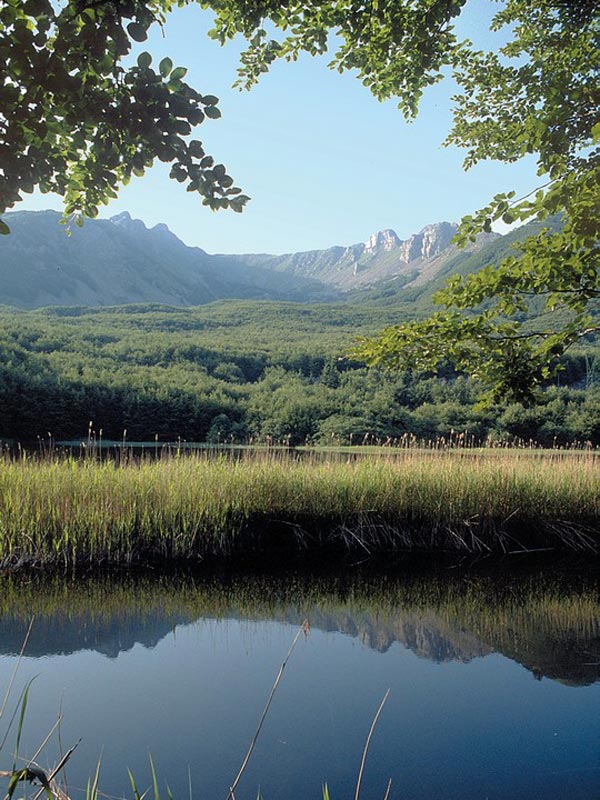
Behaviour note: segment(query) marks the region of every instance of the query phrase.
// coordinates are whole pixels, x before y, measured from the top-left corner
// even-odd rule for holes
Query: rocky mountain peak
[[[127,210],[109,218],[109,221],[116,226],[129,231],[136,231],[140,233],[147,231],[146,225],[140,219],[133,219]]]
[[[383,229],[369,237],[368,241],[347,246],[279,255],[259,254],[210,256],[198,247],[187,247],[164,223],[149,227],[125,211],[108,219],[90,220],[71,238],[65,237],[58,211],[12,213],[9,218],[14,233],[7,237],[0,237],[0,279],[0,302],[27,307],[47,305],[111,305],[134,302],[155,302],[173,305],[193,305],[227,297],[298,300],[305,302],[324,302],[340,298],[339,293],[379,287],[386,293],[424,286],[433,280],[446,265],[461,256],[450,244],[458,225],[446,221],[427,225],[403,242],[393,229]],[[492,242],[498,234],[481,234],[464,254],[465,258]]]
[[[448,247],[458,227],[457,223],[442,222],[425,226],[418,234],[414,234],[402,243],[401,259],[406,263],[419,259],[431,259]]]
[[[159,223],[150,228],[141,220],[133,218],[127,210],[109,218],[109,222],[123,230],[141,235],[149,234],[156,239],[160,239],[165,242],[168,241],[172,244],[178,244],[184,246],[180,239],[171,231],[167,225],[163,223]]]
[[[125,225],[131,222],[132,220],[131,214],[127,210],[120,213],[112,216],[109,219],[110,222],[116,225]]]
[[[171,244],[175,244],[179,246],[185,246],[177,236],[170,229],[165,223],[158,223],[149,229],[150,234],[164,242],[170,242]],[[205,252],[199,248],[195,248],[203,253]]]
[[[159,223],[151,228],[151,231],[161,234],[168,234],[173,235],[169,228],[165,223]]]
[[[388,251],[394,249],[400,245],[401,241],[393,229],[385,229],[371,235],[369,239],[365,244],[365,252],[372,252],[381,249]]]

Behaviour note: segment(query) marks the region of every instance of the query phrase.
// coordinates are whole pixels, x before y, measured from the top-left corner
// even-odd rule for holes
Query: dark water
[[[285,671],[256,748],[236,795],[236,800],[262,798],[319,799],[326,780],[332,799],[353,797],[365,737],[383,694],[392,689],[371,743],[360,797],[382,799],[389,779],[393,779],[391,798],[422,799],[541,798],[584,800],[600,797],[600,627],[597,585],[593,575],[579,566],[567,569],[552,567],[490,573],[444,569],[425,572],[415,569],[392,575],[339,574],[316,577],[245,575],[201,579],[188,576],[43,581],[30,578],[3,578],[0,606],[0,693],[4,694],[30,617],[35,614],[33,629],[0,732],[3,736],[23,684],[34,675],[21,746],[23,756],[32,756],[62,709],[61,739],[64,750],[82,738],[66,769],[70,796],[77,799],[101,756],[100,789],[113,797],[131,796],[126,769],[131,769],[143,790],[151,784],[149,752],[154,759],[164,799],[166,779],[176,799],[188,797],[188,768],[195,799],[224,798],[240,766],[281,663],[304,617],[310,619],[310,634],[301,636]],[[13,727],[0,754],[0,769],[11,769],[16,732]],[[55,761],[60,746],[55,735],[37,760],[44,768]]]

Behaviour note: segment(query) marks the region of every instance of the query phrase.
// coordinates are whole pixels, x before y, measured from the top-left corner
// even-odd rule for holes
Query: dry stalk
[[[309,620],[305,619],[295,635],[289,650],[280,668],[261,716],[258,726],[242,764],[240,769],[227,794],[226,800],[235,799],[234,793],[245,770],[255,746],[259,735],[276,691],[281,680],[283,673],[301,634],[308,635],[310,628]]]
[[[64,755],[60,760],[56,767],[51,772],[47,779],[51,787],[52,793],[57,800],[69,800],[68,796],[66,795],[54,781],[54,779],[58,773],[62,770],[73,753],[81,741],[80,738]],[[33,800],[39,800],[44,792],[44,788],[42,787],[33,798]]]
[[[12,778],[15,774],[19,775],[18,781],[24,781],[31,782],[36,781],[41,784],[41,788],[34,796],[33,800],[39,800],[44,793],[50,793],[57,800],[70,800],[68,796],[60,787],[54,779],[66,763],[78,745],[81,740],[79,740],[61,759],[58,764],[49,775],[35,763],[33,758],[30,760],[26,767],[15,771],[6,771],[0,770],[0,778]],[[37,750],[39,754],[44,745]],[[45,741],[50,737],[48,736]]]
[[[26,647],[29,639],[34,622],[35,617],[32,617],[26,634],[16,663],[11,676],[0,710],[0,719],[1,719],[5,711],[14,682]]]
[[[374,717],[365,744],[358,776],[355,794],[355,800],[359,800],[360,789],[362,777],[366,761],[367,754],[372,736],[380,715],[390,693],[390,689],[388,689],[385,694]],[[391,780],[388,786],[388,794],[391,784]]]
[[[392,779],[390,778],[388,782],[387,788],[384,796],[384,800],[388,800],[392,784]]]
[[[63,718],[59,716],[57,720],[52,727],[34,754],[29,760],[28,766],[31,764],[36,764],[36,760],[48,742],[55,731],[60,725]]]

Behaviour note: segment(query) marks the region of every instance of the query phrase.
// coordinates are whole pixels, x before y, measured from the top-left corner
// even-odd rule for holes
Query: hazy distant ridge
[[[25,307],[56,305],[102,306],[135,303],[159,303],[180,306],[198,305],[224,298],[283,300],[306,302],[326,302],[342,299],[345,293],[365,290],[391,281],[398,288],[431,281],[459,252],[451,243],[457,224],[443,222],[429,225],[403,242],[391,228],[375,233],[364,243],[290,254],[210,255],[200,248],[187,246],[162,223],[150,229],[125,212],[106,220],[87,221],[81,230],[74,225],[71,236],[67,236],[58,211],[14,212],[6,216],[12,233],[0,238],[0,303]],[[498,236],[492,233],[482,237],[462,255],[466,258]]]
[[[132,220],[128,214],[121,214],[109,220],[86,221],[82,229],[74,228],[69,238],[59,223],[61,214],[51,211],[37,212],[17,212],[6,216],[12,234],[0,238],[0,303],[28,307],[51,305],[83,305],[94,306],[149,302],[183,306],[198,305],[223,298],[317,301],[334,300],[338,293],[317,282],[247,265],[236,257],[214,257],[199,248],[186,247],[164,224],[148,229],[140,220]]]

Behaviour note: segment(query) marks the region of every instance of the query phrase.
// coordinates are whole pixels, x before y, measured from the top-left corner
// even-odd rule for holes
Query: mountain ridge
[[[418,232],[402,241],[391,227],[374,233],[363,243],[357,243],[347,246],[336,245],[322,250],[313,250],[277,255],[259,254],[237,256],[249,265],[261,265],[278,272],[284,272],[299,277],[318,279],[324,283],[345,292],[372,286],[382,281],[393,279],[398,280],[407,285],[425,269],[436,261],[441,269],[448,259],[461,252],[466,256],[476,252],[488,243],[499,238],[499,234],[482,234],[462,252],[450,243],[458,228],[458,224],[445,221],[426,225]]]
[[[0,303],[24,307],[38,307],[50,305],[79,305],[94,306],[152,302],[180,306],[192,306],[227,298],[289,300],[318,302],[335,299],[337,294],[317,282],[279,275],[267,269],[249,268],[235,257],[228,258],[226,271],[213,258],[200,248],[189,248],[164,225],[148,229],[142,221],[132,219],[129,214],[119,214],[115,220],[88,220],[81,229],[74,229],[70,238],[59,224],[62,215],[55,211],[21,212],[5,215],[10,220],[11,234],[0,239]]]
[[[137,303],[158,303],[177,306],[193,306],[224,299],[250,299],[318,303],[344,300],[351,292],[360,292],[391,281],[396,288],[409,287],[423,280],[430,282],[451,261],[461,255],[465,259],[498,238],[498,234],[484,234],[469,248],[460,252],[451,242],[458,225],[448,222],[431,223],[404,241],[390,228],[375,232],[363,243],[280,255],[264,254],[210,254],[201,248],[187,246],[163,222],[149,228],[125,211],[106,220],[88,220],[82,228],[74,227],[69,237],[60,223],[61,215],[54,211],[19,211],[7,215],[13,233],[0,239],[0,304],[29,308],[60,305],[104,306]]]

